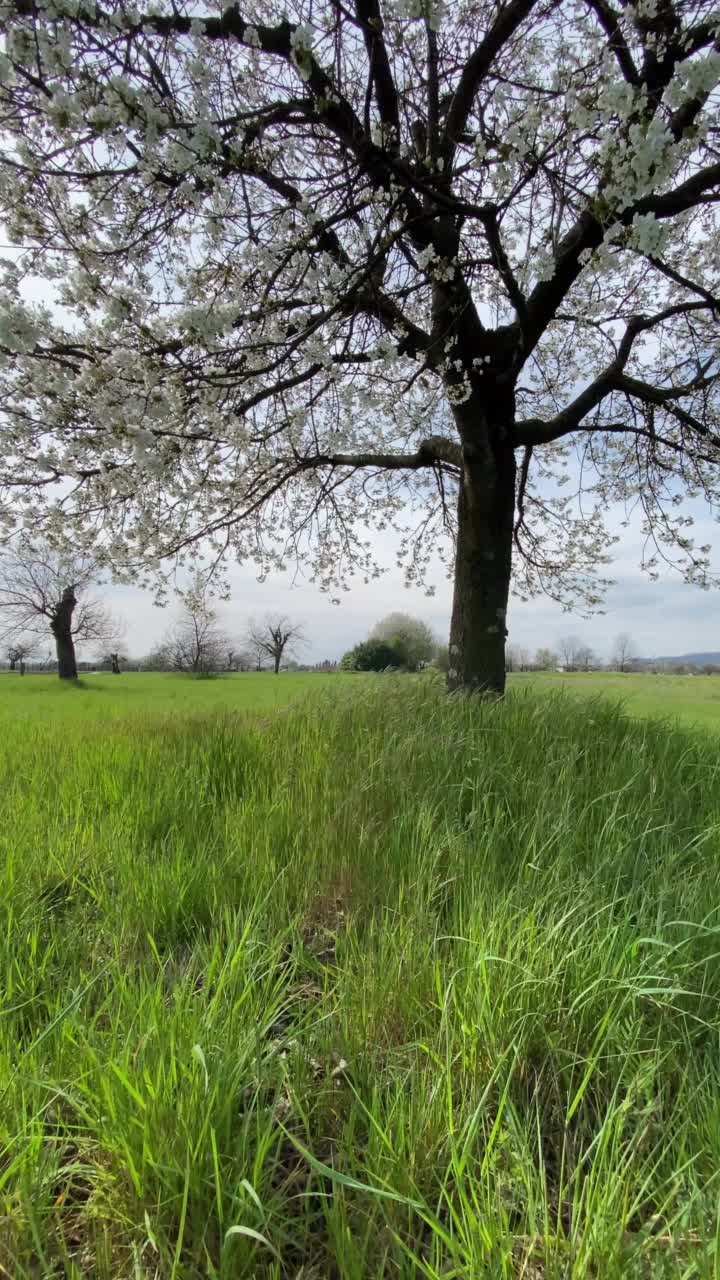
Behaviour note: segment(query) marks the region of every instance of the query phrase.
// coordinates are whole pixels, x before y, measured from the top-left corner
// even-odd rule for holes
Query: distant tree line
[[[224,671],[261,671],[270,667],[277,675],[283,666],[289,665],[306,642],[302,625],[283,614],[268,614],[261,620],[250,618],[241,636],[235,637],[223,627],[211,601],[203,577],[198,573],[193,579],[189,588],[180,595],[181,607],[173,624],[144,661],[145,669],[183,672],[200,676],[209,676]]]
[[[517,644],[508,645],[506,651],[507,672],[558,671],[568,672],[613,671],[621,673],[638,672],[679,674],[720,674],[720,663],[704,662],[696,663],[644,658],[637,656],[634,641],[627,632],[621,632],[615,638],[609,659],[603,660],[590,645],[573,635],[560,637],[555,648],[540,647],[533,653],[530,649]]]
[[[91,592],[103,576],[101,567],[90,552],[69,556],[45,544],[35,546],[25,541],[0,555],[0,642],[9,670],[22,676],[29,670],[56,670],[61,679],[75,680],[81,670],[102,669],[117,674],[133,665],[136,669],[174,671],[206,676],[223,671],[262,670],[268,667],[276,673],[293,662],[305,640],[302,626],[285,615],[269,614],[260,620],[250,619],[240,639],[233,638],[221,625],[210,597],[206,578],[198,571],[185,591],[180,592],[180,608],[176,619],[150,654],[133,663],[121,643],[123,627]],[[92,662],[79,662],[76,647],[94,650]]]
[[[404,671],[417,672],[433,664],[451,676],[452,664],[447,646],[439,644],[426,622],[399,611],[389,613],[337,663],[331,658],[312,666],[300,666],[299,655],[306,641],[302,625],[284,614],[266,614],[260,621],[251,617],[238,637],[224,628],[211,598],[206,577],[197,571],[184,591],[179,592],[180,605],[173,622],[148,655],[132,662],[121,642],[123,627],[91,592],[101,579],[101,567],[88,551],[70,557],[46,545],[22,544],[0,554],[0,645],[9,670],[24,676],[27,670],[56,670],[61,679],[75,679],[81,669],[100,669],[117,674],[130,668],[208,676],[222,672],[299,670]],[[605,663],[588,643],[572,633],[559,637],[555,648],[541,647],[533,652],[519,643],[506,646],[507,672],[542,671],[585,672],[599,670],[720,674],[720,663],[656,660],[637,657],[632,636],[622,631],[615,638],[610,659]],[[93,662],[78,662],[77,645],[94,648]]]

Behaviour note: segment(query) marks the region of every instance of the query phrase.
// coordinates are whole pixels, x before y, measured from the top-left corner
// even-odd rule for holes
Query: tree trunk
[[[278,654],[274,656],[274,672],[277,676],[279,673],[281,658],[282,654]]]
[[[463,470],[458,499],[458,522],[453,605],[450,633],[448,689],[502,696],[505,688],[505,651],[507,606],[510,582],[515,501],[515,461],[513,447],[504,440],[496,440],[480,450],[465,443]]]
[[[16,659],[10,656],[9,661],[9,667],[11,672],[14,672],[16,669]]]
[[[72,631],[72,617],[77,602],[73,586],[68,586],[64,590],[60,601],[55,608],[51,621],[50,627],[55,640],[58,665],[58,674],[60,679],[77,679],[77,666]]]

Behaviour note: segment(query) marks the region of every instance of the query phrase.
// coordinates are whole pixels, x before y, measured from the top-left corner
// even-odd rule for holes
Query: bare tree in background
[[[523,645],[517,644],[508,644],[505,649],[505,665],[508,672],[517,671],[526,671],[530,665],[530,654],[529,649],[525,649]]]
[[[233,644],[218,623],[217,613],[210,602],[206,581],[201,574],[197,574],[188,589],[181,593],[182,608],[177,621],[151,656],[152,665],[167,669],[202,675],[223,671],[229,655],[233,653]]]
[[[508,673],[515,672],[523,672],[531,667],[531,656],[529,650],[525,647],[518,644],[506,646],[506,664]]]
[[[612,662],[616,669],[621,672],[627,671],[631,665],[634,657],[634,646],[631,636],[627,633],[623,632],[618,634],[614,642],[613,657]]]
[[[249,648],[246,639],[229,640],[226,658],[228,670],[236,672],[246,672],[256,669],[258,662],[258,655]]]
[[[39,638],[33,637],[19,636],[10,643],[7,649],[7,658],[12,672],[18,670],[21,676],[25,674],[26,661],[36,652],[39,646]]]
[[[242,657],[243,663],[249,671],[260,672],[263,670],[268,659],[268,655],[264,647],[252,636],[249,629],[242,642]],[[251,622],[250,626],[255,625]]]
[[[576,636],[570,635],[561,638],[558,642],[558,646],[562,661],[566,669],[572,669],[576,664],[576,655],[581,643]]]
[[[99,569],[92,557],[86,554],[70,555],[57,553],[47,547],[17,546],[0,557],[0,637],[8,644],[19,645],[26,635],[39,636],[51,631],[55,645],[59,678],[77,679],[76,643],[116,640],[121,627],[101,602],[86,595],[89,588],[97,579]]]
[[[519,647],[514,644],[507,644],[505,651],[506,672],[511,673],[520,670],[520,664]]]
[[[274,673],[278,675],[283,657],[288,657],[296,651],[298,647],[305,643],[305,638],[301,624],[293,623],[286,615],[268,615],[259,623],[252,618],[248,625],[246,644],[259,659],[263,655],[273,662]]]
[[[575,664],[578,669],[585,672],[589,671],[595,660],[595,653],[591,646],[587,645],[580,645],[577,649],[575,655]]]
[[[242,672],[261,671],[263,667],[265,658],[265,654],[255,646],[252,646],[247,637],[240,642],[240,646],[234,656],[235,669]]]

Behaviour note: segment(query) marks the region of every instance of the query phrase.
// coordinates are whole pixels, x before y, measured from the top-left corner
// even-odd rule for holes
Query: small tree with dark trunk
[[[101,603],[87,595],[88,589],[98,576],[98,566],[91,556],[81,554],[72,556],[54,552],[51,548],[20,545],[0,556],[0,632],[6,640],[17,645],[22,634],[27,632],[39,636],[50,631],[54,639],[59,678],[77,679],[76,645],[104,640],[113,641],[117,637],[119,625]]]
[[[28,658],[34,654],[39,646],[39,638],[19,637],[8,646],[7,655],[11,672],[19,670],[20,676],[24,675]]]
[[[113,648],[104,648],[99,651],[95,659],[98,665],[104,670],[108,670],[113,674],[121,674],[121,664],[125,664],[129,661],[127,651],[123,648],[118,646]]]
[[[241,647],[234,653],[234,666],[236,671],[243,672],[250,672],[262,669],[262,655],[256,650],[250,648],[247,642],[241,642]]]
[[[293,623],[286,615],[268,615],[260,622],[251,619],[248,625],[246,641],[251,650],[259,656],[263,655],[273,663],[274,674],[278,674],[283,657],[291,655],[306,642],[301,624]]]

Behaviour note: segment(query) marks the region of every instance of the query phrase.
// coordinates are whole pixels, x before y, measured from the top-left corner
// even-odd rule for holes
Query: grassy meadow
[[[165,673],[142,673],[128,672],[118,677],[108,673],[83,674],[77,682],[62,682],[54,675],[0,675],[0,724],[19,719],[36,724],[55,724],[69,720],[89,722],[162,715],[190,715],[215,712],[256,713],[273,710],[317,689],[329,680],[346,681],[355,678],[344,674],[329,676],[312,673],[283,673],[276,678],[268,673],[246,673],[205,678],[193,678]]]
[[[629,715],[677,720],[690,726],[703,727],[720,731],[720,677],[701,675],[661,675],[629,673],[594,672],[590,673],[517,673],[510,676],[510,685],[514,690],[529,686],[549,691],[561,690],[566,693],[586,697],[600,694],[622,704]]]
[[[548,681],[516,679],[502,704],[484,705],[446,697],[435,677],[245,676],[205,681],[146,675],[87,678],[77,690],[37,676],[0,682],[0,1275],[17,1280],[260,1280],[643,1279],[720,1276],[720,760],[714,735],[630,715],[600,696],[564,696]]]

